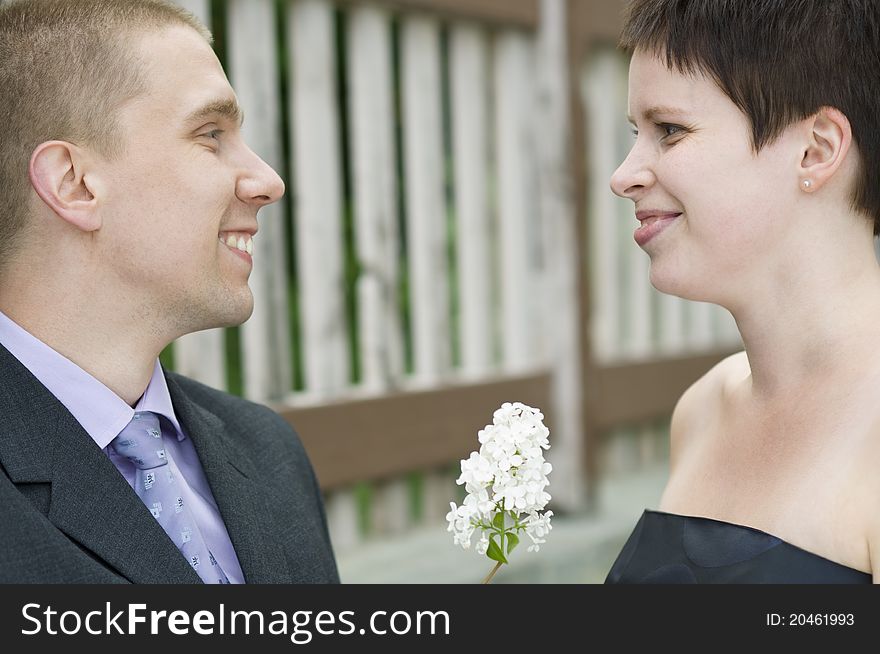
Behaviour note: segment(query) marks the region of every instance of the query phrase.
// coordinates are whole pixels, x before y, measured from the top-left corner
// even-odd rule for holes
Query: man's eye
[[[633,138],[637,138],[639,134],[638,129],[637,129],[633,127],[630,130],[633,137]]]
[[[215,140],[219,140],[219,136],[223,133],[223,130],[215,129],[201,135],[204,137],[210,138]]]

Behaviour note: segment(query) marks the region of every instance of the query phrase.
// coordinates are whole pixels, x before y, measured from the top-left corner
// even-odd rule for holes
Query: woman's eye
[[[684,130],[679,126],[671,124],[660,124],[659,127],[663,133],[665,137],[673,136]]]
[[[662,134],[663,139],[664,138],[675,136],[683,132],[685,130],[680,126],[672,124],[657,124],[657,127]],[[633,138],[637,138],[639,134],[639,130],[634,127],[630,129]]]

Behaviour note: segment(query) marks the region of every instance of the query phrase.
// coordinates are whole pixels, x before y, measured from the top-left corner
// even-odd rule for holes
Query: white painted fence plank
[[[363,388],[375,393],[395,386],[403,376],[403,340],[397,300],[398,278],[398,256],[396,174],[394,141],[390,18],[386,10],[367,5],[353,8],[348,16],[348,43],[349,95],[351,106],[351,131],[356,242],[361,272],[358,282],[359,321],[358,330]],[[400,534],[409,526],[409,487],[405,479],[389,481],[376,488],[372,504],[373,531],[378,535]]]
[[[493,365],[492,273],[492,257],[490,247],[490,213],[488,183],[489,156],[488,107],[488,38],[478,26],[459,24],[451,32],[451,60],[450,64],[455,199],[458,281],[460,316],[459,332],[462,374],[471,378],[491,373]]]
[[[500,281],[502,366],[508,371],[514,372],[529,367],[535,360],[533,343],[534,311],[530,300],[536,296],[535,261],[531,246],[538,231],[532,202],[535,195],[534,170],[531,166],[535,145],[533,140],[534,112],[534,54],[526,34],[511,30],[500,33],[497,37],[494,54],[496,129],[496,163],[498,174],[498,234],[501,275]]]
[[[174,345],[174,357],[175,371],[212,387],[222,390],[226,390],[226,364],[224,334],[222,329],[212,329],[185,335],[177,340]]]
[[[712,320],[712,311],[714,305],[704,302],[689,302],[689,334],[688,343],[691,349],[700,350],[711,348],[714,343],[714,338]]]
[[[373,532],[377,535],[391,535],[403,533],[411,523],[409,507],[409,486],[406,479],[393,479],[376,485],[372,510],[372,522]]]
[[[624,209],[620,204],[631,202],[616,197],[608,188],[608,180],[621,162],[621,154],[617,137],[625,112],[625,89],[621,89],[623,71],[618,53],[610,50],[597,52],[584,68],[582,76],[582,95],[585,108],[587,151],[590,174],[588,233],[588,243],[591,265],[590,275],[592,305],[590,309],[593,354],[598,362],[605,363],[618,358],[621,348],[620,300],[623,295],[619,272],[621,250],[618,246],[619,218]]]
[[[448,469],[427,473],[424,478],[423,517],[422,521],[427,524],[442,523],[450,508],[449,503],[457,497],[458,488]]]
[[[255,297],[254,313],[242,328],[242,341],[245,396],[258,401],[280,398],[290,390],[292,382],[287,292],[288,282],[284,236],[285,205],[283,201],[262,208],[259,215],[260,231],[254,240],[254,267],[249,281]],[[277,84],[277,53],[274,5],[272,0],[231,0],[228,4],[228,72],[247,118],[243,126],[243,137],[255,152],[277,171],[282,165],[280,99]]]
[[[734,348],[743,348],[742,340],[735,321],[731,313],[724,308],[716,305],[713,310],[713,329],[716,344],[722,346],[728,346]]]
[[[553,466],[551,491],[555,505],[574,511],[584,505],[583,433],[581,363],[579,306],[576,215],[568,147],[581,147],[570,142],[570,107],[566,13],[565,0],[542,0],[537,54],[538,106],[540,124],[554,127],[546,130],[538,141],[540,181],[540,218],[547,223],[548,284],[545,290],[549,306],[553,308],[553,319],[544,335],[550,348],[553,374],[552,383],[554,422],[549,459]]]
[[[300,293],[305,385],[309,394],[318,397],[333,396],[348,385],[348,358],[344,301],[343,244],[341,217],[341,179],[333,4],[321,0],[298,0],[290,5],[287,40],[291,45],[293,147],[295,166],[297,247]]]
[[[660,337],[659,348],[664,355],[672,356],[682,352],[686,349],[685,318],[685,301],[674,295],[662,294],[659,304]]]
[[[361,272],[358,283],[359,338],[363,387],[369,390],[382,390],[394,385],[403,375],[403,343],[397,295],[399,284],[396,169],[395,160],[390,17],[387,11],[371,6],[354,6],[348,15],[348,83],[350,104],[354,209],[357,249]]]
[[[431,383],[442,377],[451,367],[446,220],[444,192],[439,45],[439,27],[436,21],[427,17],[406,16],[402,20],[402,43],[401,47],[404,141],[409,288],[414,360],[414,382]]]
[[[338,552],[352,549],[363,540],[359,532],[357,501],[354,492],[348,489],[333,492],[326,498],[325,502],[329,532],[334,549]]]

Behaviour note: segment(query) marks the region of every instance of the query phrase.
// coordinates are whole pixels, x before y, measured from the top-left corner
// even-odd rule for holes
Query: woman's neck
[[[769,277],[774,283],[761,285],[761,291],[751,295],[748,302],[732,310],[741,334],[751,369],[751,393],[754,399],[771,402],[853,373],[863,372],[865,364],[877,359],[880,330],[880,269],[872,252],[854,253],[843,266],[839,262],[823,261],[811,266],[805,254],[800,270],[784,265]]]

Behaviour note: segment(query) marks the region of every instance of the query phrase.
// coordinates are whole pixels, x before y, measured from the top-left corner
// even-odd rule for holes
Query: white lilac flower
[[[461,484],[465,484],[467,492],[471,493],[483,488],[493,480],[493,472],[492,462],[480,453],[473,452],[468,460],[462,460],[461,465],[462,474],[456,483]]]
[[[451,503],[451,510],[447,516],[454,543],[468,550],[474,533],[479,530],[481,535],[475,550],[501,563],[507,562],[506,558],[524,531],[531,541],[528,551],[537,551],[549,532],[551,512],[541,513],[552,497],[545,490],[549,483],[547,476],[553,468],[544,458],[544,450],[549,448],[549,431],[543,423],[543,414],[538,410],[520,403],[504,403],[493,415],[493,423],[478,431],[480,449],[461,462],[461,474],[456,483],[464,486],[467,494],[461,506]]]
[[[480,517],[488,517],[495,505],[490,501],[488,491],[484,488],[480,488],[477,492],[468,494],[464,501],[464,505],[472,508],[472,515]]]
[[[529,516],[526,522],[526,533],[532,541],[532,545],[528,546],[528,551],[539,551],[539,546],[546,542],[545,537],[553,527],[550,523],[550,519],[553,514],[553,511],[548,511],[542,516],[536,513]]]
[[[448,526],[447,531],[453,532],[453,541],[455,545],[460,545],[465,549],[469,549],[472,535],[475,529],[472,519],[472,511],[470,507],[466,506],[457,507],[454,502],[450,502],[451,510],[447,515]]]

